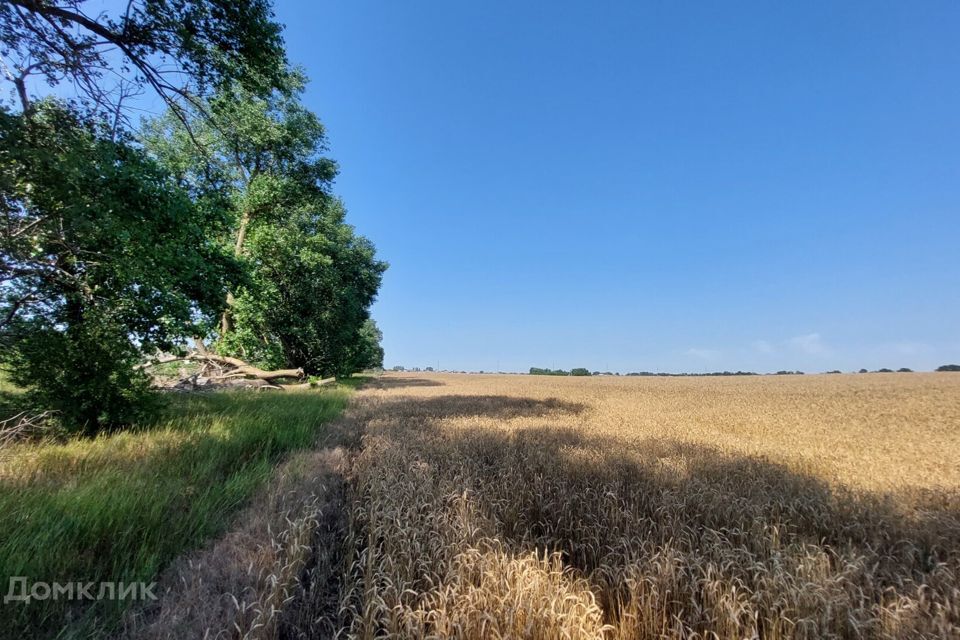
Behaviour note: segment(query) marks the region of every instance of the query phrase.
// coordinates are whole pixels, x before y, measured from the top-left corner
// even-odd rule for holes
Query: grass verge
[[[9,576],[23,576],[32,582],[152,581],[174,557],[225,531],[241,506],[269,478],[275,465],[290,452],[316,444],[324,432],[322,427],[344,410],[353,384],[322,389],[273,393],[233,392],[177,396],[155,421],[124,432],[64,442],[25,443],[0,452],[0,574],[5,594]],[[96,635],[115,624],[128,602],[113,600],[79,603],[62,599],[28,603],[14,602],[0,605],[0,634],[21,637]]]

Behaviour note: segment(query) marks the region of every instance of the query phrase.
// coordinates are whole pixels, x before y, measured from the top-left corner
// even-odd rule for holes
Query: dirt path
[[[329,638],[340,625],[337,620],[344,535],[347,526],[346,487],[351,460],[359,446],[361,425],[354,405],[326,428],[316,449],[299,452],[278,467],[266,488],[236,517],[237,526],[202,549],[182,556],[162,573],[155,591],[160,598],[151,605],[130,611],[117,637],[130,639],[235,638]]]

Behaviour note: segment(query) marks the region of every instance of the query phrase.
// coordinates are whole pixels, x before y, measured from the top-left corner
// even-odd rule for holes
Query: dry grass
[[[943,374],[780,377],[720,379],[589,379],[419,374],[387,377],[358,395],[353,411],[366,431],[348,486],[349,523],[343,545],[345,572],[338,611],[326,610],[327,623],[353,637],[514,638],[871,638],[960,637],[960,375]]]

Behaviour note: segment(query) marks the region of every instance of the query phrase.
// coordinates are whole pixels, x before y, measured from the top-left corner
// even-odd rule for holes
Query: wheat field
[[[343,579],[337,611],[326,611],[329,626],[353,637],[510,638],[861,638],[948,637],[960,635],[960,376],[947,374],[894,374],[693,378],[569,378],[499,375],[389,374],[359,394],[352,416],[364,430],[363,445],[351,471]]]
[[[156,607],[130,617],[126,638],[537,638],[643,639],[648,638],[959,638],[960,625],[960,375],[946,373],[691,378],[551,377],[508,375],[387,374],[357,391],[345,416],[327,429],[322,449],[297,455],[241,519],[242,526],[216,544],[176,563],[162,581],[167,595]]]

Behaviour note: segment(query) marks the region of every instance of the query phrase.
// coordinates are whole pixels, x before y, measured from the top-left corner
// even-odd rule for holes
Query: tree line
[[[529,371],[529,375],[541,375],[564,376],[588,376],[592,375],[588,369],[580,367],[581,368],[574,368],[569,371],[560,369],[554,370],[547,368],[530,367]]]
[[[158,397],[149,389],[151,361],[183,359],[217,366],[223,377],[254,376],[271,381],[308,376],[338,376],[382,364],[381,334],[368,313],[387,267],[370,242],[347,224],[345,204],[330,191],[338,165],[328,157],[324,125],[300,100],[308,79],[286,59],[280,28],[266,0],[132,0],[120,12],[88,11],[86,0],[12,0],[0,6],[0,55],[9,95],[0,106],[0,365],[37,408],[55,410],[65,425],[89,433],[130,424],[152,410]],[[159,96],[166,113],[139,123],[131,120],[139,95]],[[77,89],[70,99],[34,95],[38,89],[67,84]]]
[[[623,374],[610,372],[590,371],[585,368],[576,368],[569,371],[560,369],[554,370],[547,368],[530,367],[528,375],[585,376],[622,376],[629,377],[697,377],[752,376],[762,375],[756,372],[748,371],[723,371],[696,373],[685,372],[681,373],[653,372],[647,371],[631,372]],[[902,367],[896,370],[885,368],[877,369],[876,373],[913,373],[911,368]],[[951,364],[938,367],[936,372],[960,372],[960,365]],[[777,370],[774,375],[804,375],[804,371],[796,370]],[[841,370],[831,370],[824,373],[831,374],[841,374]],[[857,373],[869,373],[868,369],[862,368]]]

